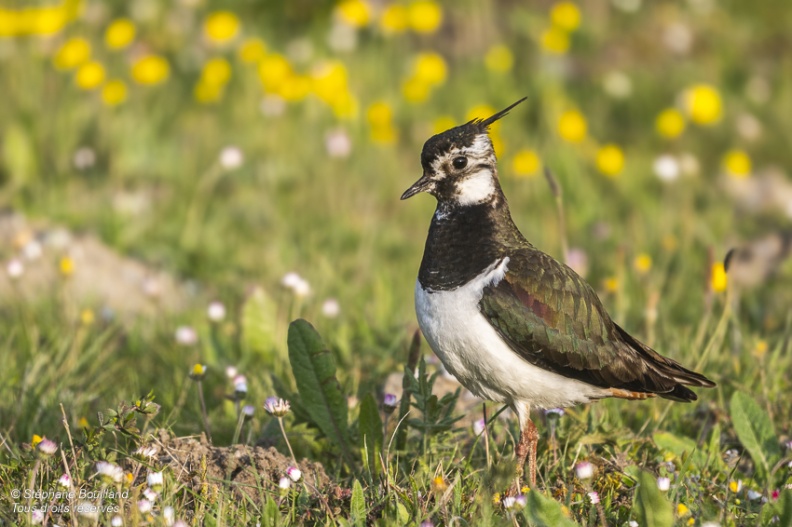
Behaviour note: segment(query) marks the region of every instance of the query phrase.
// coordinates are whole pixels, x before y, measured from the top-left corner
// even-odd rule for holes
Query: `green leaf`
[[[561,505],[553,499],[544,496],[536,491],[532,490],[526,494],[527,503],[524,512],[525,517],[530,523],[536,527],[575,527],[576,523],[571,520],[564,515]]]
[[[681,459],[686,456],[699,468],[703,468],[707,466],[709,459],[705,452],[701,450],[691,438],[677,436],[668,432],[658,432],[653,435],[654,443],[663,450],[670,452]]]
[[[242,339],[242,345],[247,351],[264,358],[267,364],[271,366],[274,362],[275,356],[274,352],[276,348],[275,343],[277,316],[275,303],[261,287],[256,287],[247,299],[242,310],[241,319]]]
[[[638,487],[635,494],[634,503],[634,517],[641,527],[671,527],[674,523],[674,515],[672,505],[658,488],[657,483],[653,475],[642,470],[638,475]]]
[[[786,489],[781,494],[774,506],[778,514],[779,520],[778,525],[792,525],[792,491]]]
[[[5,165],[13,183],[18,185],[26,182],[34,178],[38,170],[37,157],[32,139],[24,128],[16,123],[12,123],[7,127],[2,142],[2,152],[0,152],[0,159]]]
[[[366,507],[363,489],[359,481],[355,479],[353,486],[350,507],[350,519],[353,525],[360,527],[365,527],[366,523]]]
[[[369,469],[372,474],[378,474],[381,470],[381,466],[379,461],[383,443],[383,427],[376,401],[372,394],[368,393],[363,399],[360,408],[359,423],[360,439],[359,437],[360,445],[364,457],[363,461],[365,466]]]
[[[766,412],[749,396],[740,392],[734,392],[730,402],[730,410],[733,426],[741,443],[749,453],[755,464],[758,472],[766,481],[774,464],[780,459],[781,455],[780,449],[772,423]]]
[[[312,420],[333,443],[340,447],[349,461],[348,410],[346,398],[336,377],[336,365],[332,353],[324,345],[317,331],[306,320],[300,319],[291,323],[288,333],[288,349],[290,362],[302,403]]]
[[[280,511],[277,504],[270,495],[269,495],[264,509],[261,523],[262,527],[278,527],[281,518]]]

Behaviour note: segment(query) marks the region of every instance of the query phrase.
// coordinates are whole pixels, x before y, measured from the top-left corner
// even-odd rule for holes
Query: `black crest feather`
[[[485,119],[474,119],[462,125],[454,127],[430,138],[424,145],[421,156],[421,163],[425,168],[430,165],[432,161],[453,147],[466,147],[471,145],[477,136],[488,131],[489,127],[495,122],[507,115],[510,110],[527,99],[527,96],[526,96],[504,109]]]

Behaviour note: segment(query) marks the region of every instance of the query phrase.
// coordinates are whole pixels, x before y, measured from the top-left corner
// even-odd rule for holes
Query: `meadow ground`
[[[791,470],[792,270],[787,260],[792,203],[790,34],[792,13],[781,0],[762,2],[599,0],[595,2],[409,1],[242,2],[53,0],[0,6],[0,414],[0,524],[84,525],[290,525],[792,525]],[[517,424],[488,404],[489,425],[482,434],[482,405],[455,391],[424,344],[414,338],[413,286],[434,201],[426,195],[404,203],[397,198],[420,174],[419,150],[429,135],[477,116],[484,117],[524,96],[529,99],[493,129],[500,178],[518,226],[534,244],[584,273],[618,323],[663,353],[703,372],[719,384],[692,404],[613,401],[535,416],[540,428],[538,487],[509,497]],[[737,246],[726,274],[723,256]],[[557,192],[542,174],[549,167]]]

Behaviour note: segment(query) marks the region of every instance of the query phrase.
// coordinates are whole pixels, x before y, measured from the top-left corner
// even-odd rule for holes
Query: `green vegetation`
[[[64,1],[0,7],[0,358],[0,521],[10,524],[193,525],[421,525],[554,525],[792,525],[792,408],[788,401],[792,363],[792,269],[787,261],[792,194],[791,165],[792,65],[788,59],[792,13],[780,0],[757,3],[704,1],[516,2],[348,1],[232,3]],[[517,225],[532,243],[584,273],[618,323],[658,350],[718,382],[694,403],[608,401],[535,417],[540,430],[538,488],[509,497],[517,423],[490,403],[487,434],[478,434],[483,409],[448,379],[416,334],[412,291],[434,202],[427,195],[403,204],[397,197],[420,175],[420,147],[432,133],[505,107],[526,94],[529,99],[493,129],[501,180]],[[728,271],[719,262],[736,246]],[[542,173],[550,168],[556,191]],[[52,495],[72,489],[77,498]]]

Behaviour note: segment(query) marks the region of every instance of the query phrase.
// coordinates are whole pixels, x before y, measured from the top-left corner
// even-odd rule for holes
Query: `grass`
[[[0,119],[0,205],[25,214],[42,233],[63,225],[74,233],[94,235],[115,251],[184,282],[182,308],[169,310],[152,298],[138,316],[107,316],[101,299],[82,294],[76,284],[101,264],[74,257],[77,239],[62,247],[45,242],[40,260],[25,260],[22,245],[0,237],[0,261],[22,260],[26,271],[17,279],[0,278],[0,517],[10,525],[37,521],[32,512],[14,512],[14,503],[40,507],[45,503],[13,498],[12,489],[55,490],[62,473],[86,491],[129,490],[127,497],[92,499],[119,508],[92,518],[75,514],[71,501],[72,512],[48,514],[45,524],[109,523],[117,513],[127,525],[168,523],[166,507],[191,524],[390,524],[553,525],[567,519],[583,525],[705,525],[767,525],[790,518],[789,405],[791,268],[781,260],[774,274],[750,289],[733,280],[725,290],[711,280],[712,268],[733,245],[788,229],[790,217],[766,201],[752,209],[727,189],[735,182],[759,182],[772,167],[789,167],[790,66],[782,56],[790,16],[779,2],[750,8],[728,3],[704,14],[691,2],[648,3],[632,14],[614,7],[581,5],[581,26],[568,33],[572,47],[560,55],[542,48],[542,34],[550,25],[551,3],[525,7],[498,2],[442,4],[443,22],[436,32],[383,35],[375,20],[358,31],[357,47],[345,53],[328,45],[334,2],[308,18],[278,4],[228,6],[241,21],[241,33],[225,44],[206,39],[202,25],[211,9],[156,3],[148,14],[88,2],[83,14],[55,36],[0,37],[2,67]],[[463,123],[474,106],[504,107],[525,94],[530,98],[494,131],[501,144],[499,175],[517,224],[535,245],[561,259],[564,237],[574,255],[586,255],[587,277],[616,321],[663,353],[703,372],[719,384],[693,404],[611,401],[568,410],[556,422],[535,413],[540,430],[538,487],[508,509],[502,492],[510,485],[517,424],[490,404],[487,440],[470,429],[482,409],[441,390],[433,363],[409,387],[414,410],[402,421],[403,409],[387,415],[381,404],[389,374],[403,374],[414,331],[413,286],[433,205],[426,195],[402,204],[397,198],[420,174],[419,151],[441,116]],[[338,59],[346,80],[334,89],[354,96],[358,111],[346,117],[338,101],[316,93],[263,115],[261,97],[287,93],[267,85],[237,53],[246,37],[262,37],[270,53],[283,53],[298,77]],[[298,317],[312,322],[331,353],[345,412],[342,436],[327,431],[290,363],[289,324]],[[116,107],[104,104],[100,88],[81,89],[72,70],[58,71],[51,60],[69,37],[84,36],[109,77],[125,81],[128,98]],[[423,51],[441,54],[447,73],[432,70],[428,101],[412,103],[401,89]],[[233,72],[215,103],[194,100],[203,65],[210,57],[226,57]],[[715,123],[698,124],[682,94],[701,82],[713,87],[723,107]],[[137,83],[129,68],[144,50],[164,56],[171,66],[167,78],[150,87]],[[513,159],[527,149],[539,156],[563,189],[565,228],[561,229],[554,196],[537,166],[518,174]],[[104,49],[103,31],[118,16],[132,16],[138,32],[133,45],[119,52]],[[585,140],[569,143],[556,128],[563,111],[578,108],[589,125]],[[654,130],[657,113],[677,106],[687,126],[679,137],[663,137]],[[492,44],[507,44],[515,63],[504,72],[487,69],[484,58]],[[596,161],[601,147],[612,142],[625,154],[625,165],[609,175]],[[684,170],[676,180],[663,182],[652,170],[661,154],[674,155]],[[662,39],[674,22],[694,36],[691,49],[672,51]],[[261,405],[276,394],[293,402],[282,427]],[[143,504],[148,473],[162,470],[165,478],[149,512]],[[602,86],[615,71],[630,78],[630,95],[617,97]],[[348,157],[329,156],[325,140],[335,131],[352,143]],[[730,149],[750,157],[749,174],[737,173],[722,160]],[[292,448],[305,478],[280,489]],[[123,467],[122,483],[96,475],[96,462],[107,460]],[[252,461],[235,472],[228,469],[234,436]],[[291,271],[310,283],[310,295],[298,295],[280,282]],[[241,150],[244,160],[237,169],[222,165],[219,152],[230,145]],[[189,376],[195,363],[207,364],[202,412],[197,383]],[[50,284],[36,295],[26,287],[41,268],[49,270]],[[247,378],[244,399],[224,373],[230,365]],[[195,328],[198,342],[181,345],[173,338],[179,325]],[[32,444],[35,434],[55,441],[59,449],[49,457]],[[228,312],[222,321],[207,320],[206,306],[221,300]],[[574,468],[583,460],[596,465],[592,479],[579,479]],[[85,146],[95,155],[93,163],[75,167],[75,152]],[[758,139],[745,130],[746,114],[760,124]],[[71,275],[57,271],[62,257],[75,258]],[[369,111],[378,100],[391,112],[383,120]],[[326,299],[337,299],[340,315],[323,314]],[[139,447],[157,446],[154,459],[134,454]],[[210,426],[212,443],[187,442],[205,431]],[[256,409],[250,420],[239,417],[245,403]],[[670,490],[656,489],[660,477],[669,477]],[[263,447],[274,447],[283,458],[264,455]],[[299,58],[307,42],[313,50],[308,59]]]

